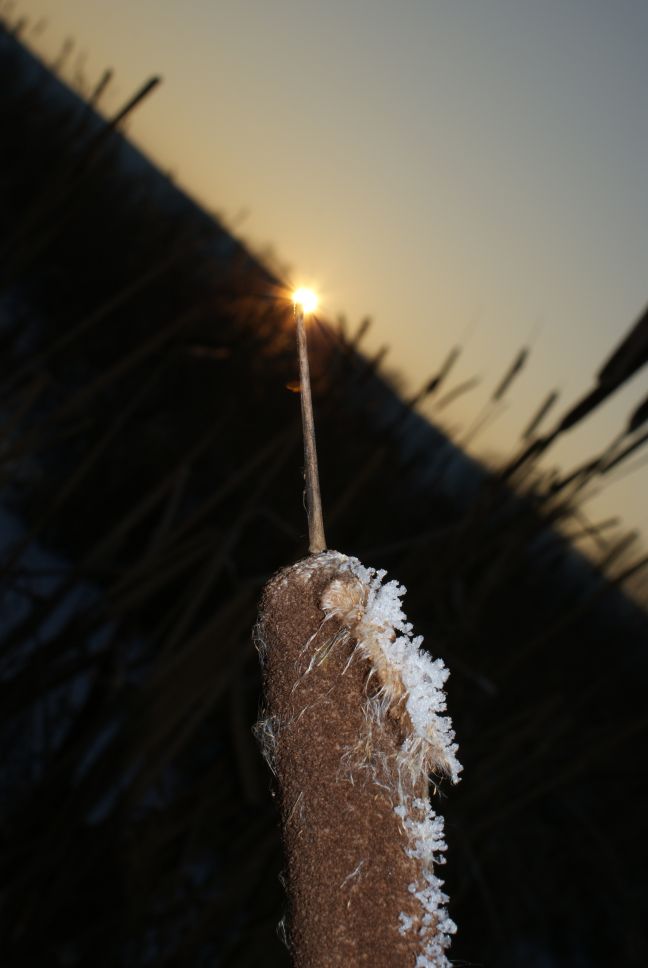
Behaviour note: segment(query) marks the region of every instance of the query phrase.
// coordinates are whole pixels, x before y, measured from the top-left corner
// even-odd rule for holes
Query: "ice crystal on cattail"
[[[357,559],[335,553],[341,577],[331,583],[321,604],[325,615],[341,618],[355,641],[355,650],[371,663],[371,676],[377,679],[375,692],[367,697],[368,730],[377,726],[388,712],[402,707],[406,712],[404,739],[390,774],[381,763],[380,783],[391,780],[396,812],[406,833],[406,853],[419,862],[420,879],[407,887],[420,906],[420,915],[416,919],[402,911],[398,933],[403,935],[416,930],[420,939],[421,950],[415,968],[443,968],[449,964],[445,952],[456,929],[446,910],[448,899],[434,868],[444,862],[445,845],[443,818],[435,814],[429,800],[409,795],[404,791],[425,783],[430,773],[445,773],[456,783],[462,768],[457,758],[457,748],[450,718],[443,714],[446,709],[445,684],[449,674],[441,659],[433,659],[421,649],[423,637],[415,636],[400,603],[406,590],[395,581],[383,582],[387,572],[364,567]],[[368,744],[360,742],[358,748],[364,750]]]
[[[393,580],[383,583],[386,572],[364,567],[357,559],[338,556],[342,559],[342,570],[350,572],[360,580],[365,597],[364,606],[357,606],[353,631],[359,647],[373,663],[382,685],[382,693],[387,705],[404,700],[412,729],[402,750],[402,765],[410,762],[414,773],[447,773],[455,783],[462,768],[456,756],[457,748],[450,718],[441,714],[446,710],[445,682],[450,674],[441,659],[433,659],[421,649],[423,637],[412,637],[413,628],[403,612],[401,600],[407,590]],[[325,611],[335,610],[336,590],[334,582],[323,605]]]

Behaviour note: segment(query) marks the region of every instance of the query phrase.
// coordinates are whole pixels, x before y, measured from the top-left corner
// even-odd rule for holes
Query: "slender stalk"
[[[559,393],[557,390],[552,390],[544,400],[528,424],[522,435],[523,440],[528,441],[532,438],[549,411],[558,399]]]
[[[310,554],[317,554],[327,549],[323,521],[319,480],[314,419],[312,401],[306,333],[303,308],[295,304],[295,316],[296,320],[301,392],[301,407],[304,445],[305,477]]]

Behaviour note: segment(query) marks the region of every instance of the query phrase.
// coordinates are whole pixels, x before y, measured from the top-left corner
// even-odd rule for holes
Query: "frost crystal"
[[[358,560],[335,554],[340,570],[351,572],[360,582],[361,590],[345,588],[334,581],[322,604],[327,615],[343,615],[357,642],[357,649],[370,660],[380,685],[377,697],[379,714],[403,702],[411,725],[398,755],[397,772],[415,782],[434,772],[445,772],[457,783],[462,768],[456,756],[457,750],[450,718],[442,714],[446,709],[444,686],[449,674],[441,659],[433,659],[421,649],[422,637],[412,637],[413,630],[402,609],[401,602],[405,589],[393,580],[383,583],[386,572],[364,567]],[[414,918],[401,911],[399,934],[417,930],[422,948],[414,968],[450,968],[445,952],[456,929],[445,908],[449,898],[442,890],[443,883],[434,872],[434,867],[445,862],[444,821],[434,811],[428,800],[407,795],[403,782],[397,782],[394,792],[399,800],[393,808],[407,835],[407,854],[419,861],[420,878],[407,888],[420,904],[420,917]]]
[[[346,558],[341,567],[352,572],[367,587],[367,601],[356,631],[359,644],[374,662],[378,659],[377,672],[386,671],[382,676],[385,698],[390,702],[399,699],[398,690],[405,695],[405,704],[413,729],[402,754],[413,763],[414,772],[442,771],[449,774],[453,781],[457,783],[462,768],[456,756],[457,750],[450,718],[441,714],[447,709],[444,688],[449,673],[441,659],[433,659],[419,648],[423,641],[422,636],[412,637],[413,630],[402,609],[401,599],[407,590],[393,580],[383,583],[386,572],[364,567],[356,558]]]
[[[424,950],[415,963],[420,968],[444,968],[449,965],[445,952],[451,941],[451,936],[457,929],[455,924],[450,918],[445,907],[449,899],[442,890],[443,882],[434,872],[434,866],[446,862],[442,855],[446,849],[443,818],[436,815],[428,801],[416,798],[410,801],[405,811],[404,825],[412,845],[408,851],[409,855],[421,860],[422,884],[412,883],[408,888],[419,902],[424,913],[421,918],[422,928],[420,932]],[[401,923],[400,932],[405,933],[412,925],[412,920],[401,912],[400,919]],[[395,811],[399,817],[403,817],[402,804],[396,807]],[[414,820],[413,814],[420,818]]]

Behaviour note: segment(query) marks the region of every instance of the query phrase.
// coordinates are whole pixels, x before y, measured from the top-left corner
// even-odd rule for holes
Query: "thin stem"
[[[314,420],[306,335],[303,308],[296,305],[295,310],[300,376],[302,425],[303,429],[306,495],[309,538],[309,549],[312,555],[326,550],[326,542],[323,521],[318,468]]]

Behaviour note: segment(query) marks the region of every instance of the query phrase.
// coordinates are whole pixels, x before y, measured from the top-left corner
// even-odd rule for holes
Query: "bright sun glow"
[[[293,303],[300,306],[306,314],[314,311],[317,305],[318,300],[316,295],[313,291],[306,288],[298,288],[293,294]]]

